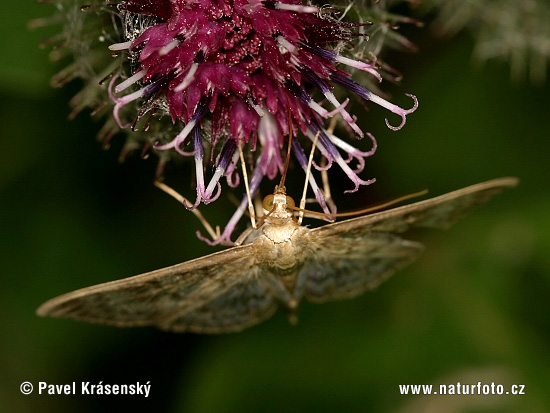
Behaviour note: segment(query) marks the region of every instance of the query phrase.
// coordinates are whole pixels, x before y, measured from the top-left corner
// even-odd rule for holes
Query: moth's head
[[[293,216],[293,210],[295,207],[295,203],[293,199],[287,195],[284,187],[279,187],[277,186],[273,194],[269,195],[265,197],[262,204],[263,208],[264,215],[267,215],[271,217],[282,218],[288,218],[289,216]]]

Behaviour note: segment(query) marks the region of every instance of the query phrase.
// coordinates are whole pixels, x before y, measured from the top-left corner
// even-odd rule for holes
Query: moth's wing
[[[412,262],[422,250],[421,244],[404,240],[391,233],[401,233],[412,227],[447,227],[466,212],[487,201],[506,188],[517,185],[518,180],[514,178],[501,178],[461,189],[441,196],[398,208],[325,226],[311,230],[309,234],[315,248],[312,254],[315,258],[308,261],[302,270],[305,281],[305,295],[309,300],[317,302],[355,296],[376,286],[400,268]]]
[[[112,325],[121,327],[144,326],[155,326],[166,329],[171,329],[170,321],[176,316],[183,317],[223,296],[236,285],[242,285],[243,275],[249,274],[254,269],[254,257],[251,245],[245,245],[216,253],[180,264],[137,276],[93,286],[68,293],[48,301],[38,308],[37,314],[42,316],[65,317],[95,323]],[[261,288],[246,290],[249,294],[262,294]],[[263,305],[263,311],[272,311],[271,307]],[[183,331],[182,327],[173,329]]]
[[[406,231],[412,227],[435,227],[444,228],[448,227],[463,215],[479,205],[484,203],[507,188],[514,187],[519,182],[517,178],[500,178],[471,186],[430,199],[404,206],[373,214],[323,226],[312,230],[312,236],[327,240],[326,242],[336,242],[342,233],[351,233],[359,237],[364,236],[372,232],[387,232],[400,233]]]
[[[239,273],[239,281],[224,292],[210,301],[205,300],[203,304],[192,311],[185,311],[181,313],[176,313],[161,326],[164,329],[179,332],[187,331],[199,333],[221,333],[236,332],[259,323],[272,316],[277,308],[277,302],[270,286],[277,280],[269,280],[275,276],[255,265],[247,271]]]
[[[311,258],[307,260],[301,271],[300,277],[305,280],[305,296],[309,301],[318,302],[354,297],[374,288],[398,270],[414,261],[424,248],[421,243],[404,240],[390,233],[374,233],[366,237],[355,236],[351,233],[343,233],[337,240],[327,241],[318,239],[316,251]]]

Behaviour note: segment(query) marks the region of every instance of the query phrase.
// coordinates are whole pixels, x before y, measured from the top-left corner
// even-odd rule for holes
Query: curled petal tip
[[[221,185],[218,181],[216,184],[216,189],[214,193],[212,194],[203,194],[203,202],[206,204],[213,202],[217,200],[221,194]]]
[[[344,193],[354,193],[358,191],[359,185],[360,184],[356,184],[356,187],[355,185],[354,189],[349,190],[345,190]]]
[[[409,114],[415,112],[418,107],[418,100],[416,96],[415,95],[406,93],[405,95],[412,98],[413,100],[413,107],[410,109],[405,111],[405,114]]]
[[[367,180],[363,180],[356,177],[356,179],[353,179],[354,185],[355,183],[355,188],[350,190],[345,190],[344,193],[352,193],[357,192],[360,186],[363,185],[370,185],[376,182],[376,179],[374,178]]]
[[[407,115],[414,112],[418,107],[418,100],[416,96],[411,94],[404,94],[407,96],[412,98],[414,103],[412,108],[405,110],[403,109],[395,113],[402,117],[401,123],[397,126],[391,126],[387,118],[385,120],[386,124],[388,128],[394,131],[398,131],[399,130],[405,125],[406,121],[406,115]]]
[[[223,239],[221,237],[217,239],[211,240],[207,237],[203,235],[202,234],[198,229],[196,232],[196,234],[197,238],[210,246],[215,246],[219,244]]]
[[[115,74],[110,81],[107,90],[109,98],[115,103],[113,110],[113,116],[118,126],[123,129],[130,127],[132,123],[123,123],[120,117],[120,110],[125,104],[122,99],[115,96],[115,82],[118,80],[119,76],[118,74]]]
[[[163,151],[165,150],[174,148],[175,145],[174,140],[171,141],[165,144],[160,144],[159,140],[153,143],[153,148],[156,150]]]
[[[235,244],[231,240],[231,234],[234,229],[234,225],[230,225],[232,226],[226,228],[223,233],[216,238],[214,238],[211,240],[207,237],[203,235],[200,231],[196,231],[196,235],[198,239],[206,243],[211,246],[214,246],[222,244]]]
[[[201,200],[200,196],[197,196],[196,200],[194,204],[188,204],[186,200],[184,198],[183,203],[184,207],[188,210],[192,210],[196,209]]]
[[[398,131],[399,130],[405,125],[406,121],[406,117],[405,115],[401,115],[402,120],[400,124],[397,126],[391,126],[387,118],[385,118],[385,122],[388,128],[394,131]]]
[[[312,162],[313,167],[317,170],[320,171],[326,171],[330,169],[332,167],[333,161],[332,159],[328,159],[328,160],[327,164],[323,166],[319,164],[315,161]]]
[[[120,110],[124,105],[120,103],[116,103],[114,107],[113,112],[113,117],[120,128],[123,129],[129,128],[133,124],[129,123],[123,123],[121,119],[120,118]]]
[[[187,151],[185,151],[177,144],[173,146],[177,153],[183,156],[187,156],[191,157],[196,155],[195,154],[197,153],[197,150]],[[161,148],[159,147],[155,148],[161,150]]]

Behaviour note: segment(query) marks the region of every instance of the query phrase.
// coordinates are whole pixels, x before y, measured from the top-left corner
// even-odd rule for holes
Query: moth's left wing
[[[461,189],[444,195],[409,205],[370,215],[323,226],[310,231],[308,235],[313,247],[311,257],[301,271],[302,275],[299,279],[304,280],[304,294],[309,300],[317,302],[355,296],[375,287],[396,271],[412,262],[422,250],[421,244],[404,240],[393,234],[403,232],[412,227],[447,227],[466,212],[487,201],[506,188],[515,186],[519,180],[515,178],[501,178]]]
[[[300,271],[299,279],[304,280],[304,294],[307,299],[313,302],[321,302],[346,298],[351,298],[374,288],[398,270],[414,261],[424,248],[421,243],[404,240],[392,234],[386,233],[372,234],[368,237],[357,237],[349,233],[344,233],[336,240],[325,242],[321,239],[315,241],[315,250]]]

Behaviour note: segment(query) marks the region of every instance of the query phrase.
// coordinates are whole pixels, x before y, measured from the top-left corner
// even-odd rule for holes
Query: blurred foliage
[[[95,412],[101,409],[175,411],[316,411],[357,410],[404,412],[547,411],[550,401],[547,389],[550,378],[550,254],[550,194],[548,178],[550,87],[509,83],[507,69],[490,63],[481,71],[473,70],[468,60],[474,43],[460,36],[446,42],[434,40],[428,31],[413,29],[411,38],[419,47],[418,54],[391,58],[406,76],[403,86],[393,90],[397,104],[405,90],[419,95],[420,107],[400,133],[389,132],[382,121],[385,113],[375,108],[365,117],[379,142],[379,152],[371,159],[365,175],[378,177],[377,184],[337,201],[343,211],[426,187],[435,195],[498,176],[513,175],[522,178],[521,186],[504,194],[448,231],[419,231],[409,236],[423,241],[428,248],[421,259],[373,292],[353,300],[320,305],[303,303],[300,324],[292,328],[282,314],[244,333],[221,336],[174,335],[150,329],[116,329],[57,319],[39,319],[33,312],[42,301],[73,289],[149,271],[212,252],[193,235],[199,226],[190,213],[152,186],[155,162],[134,157],[119,165],[117,139],[110,151],[102,151],[95,138],[98,127],[84,115],[68,123],[68,100],[79,86],[53,92],[46,84],[55,70],[47,62],[47,53],[35,47],[45,32],[27,32],[26,21],[44,15],[43,5],[5,0],[0,6],[3,16],[10,16],[0,28],[5,48],[0,65],[0,80],[3,159],[0,169],[1,277],[0,308],[0,405],[3,412]],[[73,396],[21,395],[19,385],[24,381],[63,384],[84,381],[110,383],[152,382],[150,398],[135,396]],[[526,396],[400,396],[398,384],[457,383],[526,384]],[[220,203],[203,210],[215,224],[223,221]],[[292,169],[287,180],[295,185],[290,195],[298,194],[304,176]]]
[[[527,79],[536,84],[541,84],[546,81],[548,68],[550,61],[550,27],[547,23],[550,19],[550,3],[545,0],[414,0],[413,3],[419,3],[419,8],[424,13],[435,10],[438,15],[432,27],[438,34],[448,36],[453,35],[464,29],[469,30],[475,39],[474,57],[479,62],[494,59],[506,62],[510,65],[511,76],[515,81]]]

